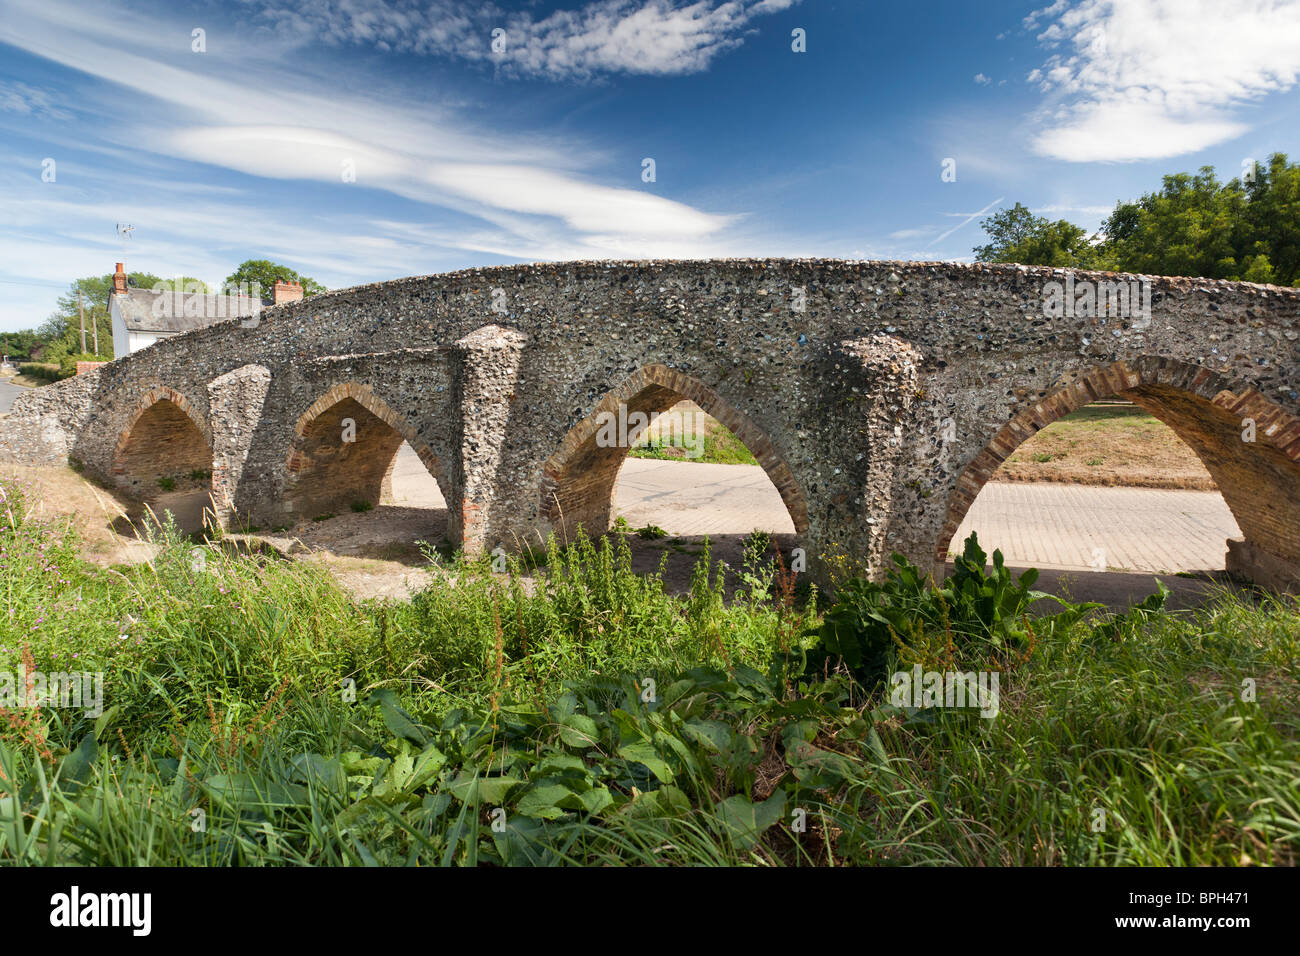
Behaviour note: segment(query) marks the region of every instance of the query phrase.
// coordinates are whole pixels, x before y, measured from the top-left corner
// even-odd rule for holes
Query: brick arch
[[[143,480],[196,470],[212,470],[213,448],[211,429],[191,401],[180,392],[165,385],[155,385],[148,389],[137,401],[116,441],[109,469],[115,483],[124,488],[131,488]]]
[[[663,412],[682,400],[690,400],[730,429],[750,450],[779,492],[798,534],[809,532],[808,503],[794,474],[763,431],[752,420],[698,380],[666,366],[649,365],[625,379],[606,394],[589,415],[570,430],[555,453],[543,465],[540,512],[557,527],[576,528],[579,524],[601,533],[609,527],[613,489],[629,448],[600,448],[596,442],[602,413],[618,413],[619,404],[626,405],[628,412]]]
[[[402,441],[409,443],[434,480],[445,489],[441,464],[427,442],[369,386],[354,381],[335,384],[308,407],[295,424],[292,445],[286,461],[287,484],[285,496],[292,511],[321,513],[349,507],[357,499],[377,504],[388,487]],[[356,442],[342,442],[342,420],[349,418],[355,421]]]
[[[980,491],[1006,459],[1026,440],[1057,419],[1097,400],[1120,396],[1142,407],[1169,426],[1196,453],[1211,474],[1247,540],[1288,561],[1300,560],[1300,420],[1250,387],[1231,380],[1203,366],[1163,357],[1145,356],[1130,362],[1123,361],[1075,375],[1022,408],[963,469],[949,498],[945,521],[935,551],[935,561],[945,562],[952,539]],[[1241,438],[1245,418],[1255,421],[1256,441],[1250,445]]]

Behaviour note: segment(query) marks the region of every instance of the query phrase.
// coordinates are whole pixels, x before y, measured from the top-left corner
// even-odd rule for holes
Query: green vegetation
[[[32,350],[41,343],[35,331],[30,329],[17,332],[0,332],[0,354],[7,355],[10,361],[17,363],[31,358]]]
[[[0,585],[11,613],[0,617],[0,672],[103,671],[106,710],[97,718],[78,708],[13,708],[0,712],[0,862],[34,864],[651,864],[1221,864],[1294,862],[1300,829],[1297,663],[1300,604],[1270,598],[1257,606],[1224,596],[1198,615],[1169,615],[1156,599],[1124,616],[1076,606],[1033,618],[1031,579],[1011,580],[997,556],[990,576],[972,540],[956,578],[935,590],[902,561],[883,586],[840,581],[841,602],[819,612],[817,594],[796,602],[793,578],[759,555],[755,538],[733,598],[723,601],[726,574],[705,549],[686,597],[667,595],[660,575],[635,575],[624,536],[549,546],[544,572],[526,589],[518,574],[492,575],[490,559],[454,562],[455,585],[439,580],[406,604],[352,602],[319,566],[191,543],[163,526],[152,562],[107,570],[80,560],[73,536],[30,517],[16,488],[0,487]],[[1001,672],[1001,713],[987,721],[968,711],[895,707],[877,685],[880,673],[915,665]],[[891,640],[871,673],[839,657],[852,643],[873,650]],[[1244,680],[1254,681],[1258,699],[1243,700]]]
[[[242,284],[251,288],[255,282],[259,286],[264,299],[270,299],[277,281],[297,283],[303,287],[304,297],[327,291],[325,286],[313,279],[303,275],[289,267],[267,260],[246,260],[237,267],[234,272],[225,279],[224,288],[237,288]]]
[[[1161,189],[1135,201],[1119,203],[1094,237],[1065,220],[1052,221],[1034,215],[1020,203],[981,222],[990,242],[972,250],[979,261],[1010,262],[1173,276],[1194,276],[1300,286],[1300,167],[1279,153],[1256,165],[1252,174],[1221,183],[1212,167],[1204,167],[1196,174],[1181,173],[1165,176]]]
[[[51,382],[56,381],[64,377],[60,365],[53,363],[23,362],[18,365],[19,374],[31,378]],[[73,369],[75,373],[75,363]]]
[[[629,456],[637,458],[719,464],[746,464],[753,465],[758,463],[745,445],[732,432],[719,422],[709,420],[702,438],[697,434],[691,437],[692,443],[702,440],[702,446],[687,447],[685,436],[675,434],[665,438],[646,439],[629,450]]]
[[[373,510],[373,504],[369,501],[359,499],[351,503],[351,510],[355,513],[363,513]]]

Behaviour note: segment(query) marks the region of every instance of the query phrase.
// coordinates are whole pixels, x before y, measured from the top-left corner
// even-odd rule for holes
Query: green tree
[[[1064,221],[1052,223],[1018,204],[982,222],[990,242],[973,250],[981,261],[1045,264],[1162,275],[1196,276],[1300,286],[1300,164],[1291,164],[1285,154],[1277,153],[1239,177],[1222,184],[1212,167],[1203,167],[1197,174],[1181,173],[1164,176],[1161,189],[1131,201],[1120,201],[1101,227],[1101,241],[1085,239],[1085,231]]]
[[[1236,180],[1225,185],[1219,182],[1212,167],[1203,167],[1195,176],[1185,173],[1164,176],[1161,191],[1147,194],[1133,203],[1120,203],[1101,229],[1106,236],[1105,253],[1120,270],[1147,274],[1196,276],[1238,279],[1242,270],[1239,252],[1244,239],[1243,218],[1246,196]]]
[[[1013,208],[1001,210],[980,223],[990,239],[988,243],[973,250],[976,260],[984,262],[1007,262],[1080,268],[1092,268],[1097,260],[1098,252],[1084,230],[1065,220],[1052,221],[1034,214],[1018,202]]]
[[[1247,240],[1257,246],[1256,253],[1266,255],[1273,268],[1273,283],[1285,285],[1300,284],[1300,164],[1289,164],[1286,154],[1276,153],[1267,162],[1256,164],[1253,173],[1253,181],[1244,184],[1247,201],[1243,219],[1243,232]]]
[[[40,344],[40,340],[35,332],[29,329],[16,332],[0,333],[0,354],[7,355],[12,362],[31,360],[31,351]]]
[[[267,260],[245,260],[225,281],[224,286],[228,288],[246,284],[250,287],[255,283],[259,285],[263,298],[270,298],[276,281],[295,282],[303,287],[304,297],[327,291],[325,287],[314,279],[302,275],[292,268]]]

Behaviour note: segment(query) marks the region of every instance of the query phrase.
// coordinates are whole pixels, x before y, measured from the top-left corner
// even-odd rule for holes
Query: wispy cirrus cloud
[[[0,111],[20,114],[26,116],[41,115],[60,120],[68,119],[71,114],[56,105],[55,97],[48,91],[32,87],[22,82],[10,82],[0,81]]]
[[[641,182],[640,154],[613,156],[602,138],[536,125],[483,121],[482,101],[466,101],[455,88],[439,98],[389,72],[368,72],[339,83],[336,58],[322,57],[317,37],[279,28],[254,31],[214,19],[206,21],[207,54],[191,51],[192,18],[117,4],[84,8],[56,0],[8,0],[0,24],[0,45],[64,68],[57,89],[43,90],[34,78],[0,76],[0,138],[8,158],[0,165],[0,202],[7,214],[0,240],[0,278],[8,282],[0,308],[0,327],[31,325],[43,317],[49,284],[71,274],[99,274],[123,254],[113,223],[130,221],[138,228],[126,254],[150,271],[220,280],[242,257],[274,257],[335,287],[462,266],[466,261],[700,257],[769,253],[807,254],[795,238],[775,239],[738,210],[710,210]],[[567,66],[536,66],[557,75],[571,69],[684,69],[713,55],[703,22],[735,40],[735,24],[762,11],[790,5],[784,0],[694,7],[640,3],[654,15],[642,23],[627,4],[591,3],[573,34],[578,48],[592,48]],[[683,41],[658,62],[637,57],[670,22],[680,25]],[[38,162],[43,155],[58,158],[58,181],[44,182]],[[334,41],[361,42],[364,32],[349,26]],[[379,9],[372,36],[377,45],[388,35]],[[562,32],[554,22],[544,49],[554,49]],[[412,29],[423,15],[410,7]],[[333,0],[303,9],[335,8]],[[340,178],[345,165],[356,181]],[[11,130],[25,141],[5,141]]]
[[[480,221],[462,234],[477,236],[473,249],[510,249],[513,256],[547,260],[562,248],[580,257],[724,254],[732,248],[723,234],[740,216],[705,211],[645,189],[603,183],[586,168],[602,157],[599,149],[574,150],[574,143],[518,130],[480,128],[456,110],[372,94],[360,97],[339,92],[330,81],[285,70],[261,48],[229,53],[221,71],[206,70],[204,58],[188,56],[188,29],[162,30],[155,20],[131,30],[131,14],[115,10],[106,23],[86,12],[74,26],[59,8],[29,0],[12,0],[22,14],[0,22],[0,41],[48,58],[156,105],[121,110],[122,93],[100,88],[87,94],[81,105],[88,115],[105,112],[109,101],[121,119],[97,129],[112,145],[161,159],[216,165],[260,178],[339,184],[344,167],[353,172],[356,188],[379,189],[434,210]],[[435,231],[455,249],[462,247],[455,231]]]
[[[1151,160],[1189,153],[1235,138],[1249,130],[1237,108],[1270,93],[1292,88],[1300,77],[1300,0],[1081,0],[1075,3],[1060,0],[1027,16],[1024,22],[1048,48],[1060,49],[1027,76],[1052,98],[1038,118],[1043,127],[1032,143],[1038,154],[1076,162]]]
[[[490,63],[508,74],[563,80],[586,79],[603,74],[685,75],[706,69],[717,56],[740,45],[754,18],[788,9],[800,0],[696,0],[687,4],[669,0],[594,0],[578,8],[557,10],[538,20],[526,12],[508,12],[491,3],[471,9],[450,0],[436,0],[418,7],[402,0],[318,0],[295,7],[268,0],[254,3],[253,21],[301,39],[336,44],[363,44],[383,50]]]

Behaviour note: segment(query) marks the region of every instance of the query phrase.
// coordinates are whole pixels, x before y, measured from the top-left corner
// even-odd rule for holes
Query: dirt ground
[[[62,526],[69,525],[82,537],[84,558],[99,565],[130,564],[148,560],[153,554],[152,547],[132,532],[123,530],[131,512],[138,509],[122,497],[92,484],[68,467],[21,466],[7,464],[0,467],[0,477],[14,481],[22,491],[32,515]]]
[[[393,479],[394,499],[367,512],[341,514],[322,521],[304,521],[288,529],[227,535],[229,540],[256,548],[268,546],[288,559],[315,562],[327,568],[350,594],[359,599],[406,600],[443,572],[428,556],[439,549],[446,553],[447,510],[434,480],[424,473],[416,455],[402,455]],[[145,506],[114,491],[99,487],[67,467],[0,465],[0,476],[19,483],[35,515],[72,525],[84,541],[83,557],[102,566],[142,563],[152,559],[156,549],[147,540]],[[634,569],[643,573],[655,573],[664,559],[664,580],[670,592],[689,592],[692,571],[703,549],[703,535],[686,535],[647,540],[628,534]],[[191,490],[158,495],[149,508],[160,518],[170,511],[180,531],[202,534],[206,496]],[[740,568],[745,534],[709,535],[713,558]],[[777,534],[777,541],[788,550],[794,539]],[[524,579],[526,588],[534,583],[531,575]]]
[[[1167,426],[1137,406],[1127,404],[1097,405],[1086,406],[1052,424],[1021,445],[993,476],[994,481],[1040,481],[1120,487],[1139,487],[1213,491],[1218,488],[1196,454]]]

